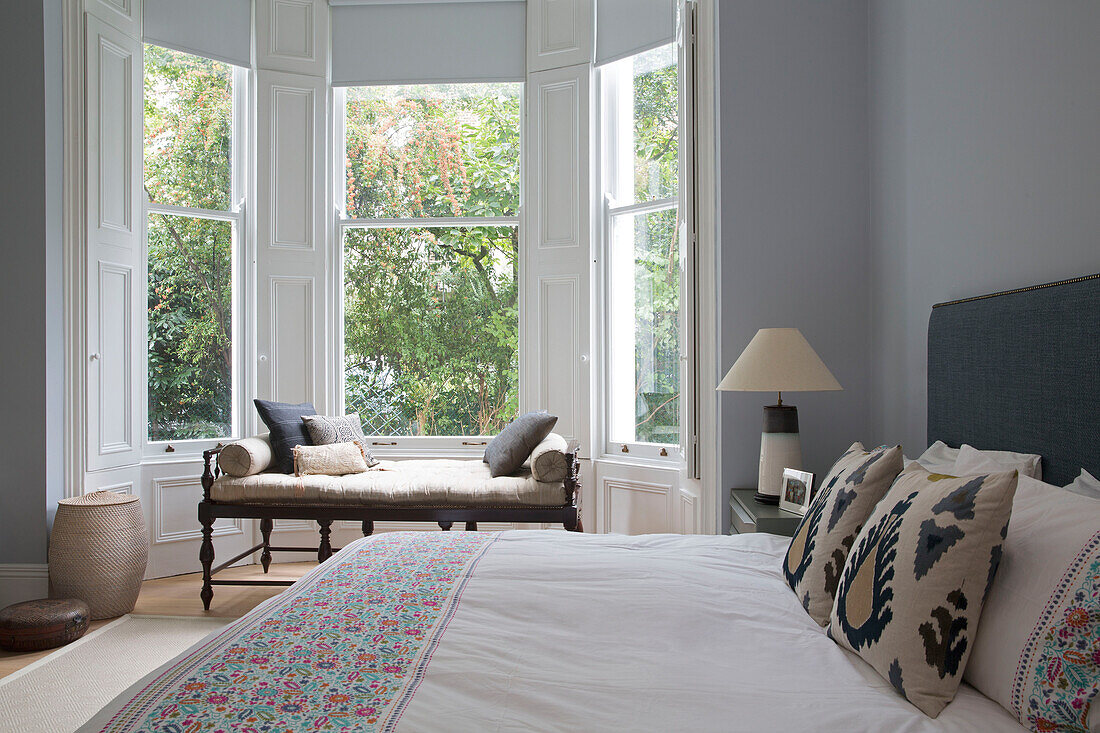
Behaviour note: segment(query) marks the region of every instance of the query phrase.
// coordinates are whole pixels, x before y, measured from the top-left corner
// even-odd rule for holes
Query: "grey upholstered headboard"
[[[935,305],[928,326],[928,441],[941,440],[955,448],[965,442],[978,448],[1037,453],[1043,456],[1043,480],[1061,486],[1075,479],[1081,467],[1100,477],[1100,274]]]

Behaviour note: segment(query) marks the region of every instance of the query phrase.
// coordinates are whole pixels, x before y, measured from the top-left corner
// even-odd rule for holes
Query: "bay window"
[[[342,103],[343,209],[337,223],[343,274],[343,393],[345,413],[358,412],[365,432],[383,445],[393,443],[385,438],[421,436],[479,437],[494,434],[516,415],[518,407],[521,83],[473,83],[406,86],[349,87],[338,92],[338,106]]]
[[[236,356],[238,256],[242,231],[242,196],[238,160],[244,71],[226,63],[148,44],[144,48],[144,165],[147,354],[147,442],[229,438],[236,433]]]

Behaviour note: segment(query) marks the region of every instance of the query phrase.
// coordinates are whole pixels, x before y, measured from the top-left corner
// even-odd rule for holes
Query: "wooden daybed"
[[[436,522],[446,532],[456,522],[464,522],[467,531],[477,531],[477,522],[560,523],[569,531],[583,531],[579,510],[579,465],[575,441],[564,449],[564,479],[550,482],[536,480],[526,468],[514,476],[491,478],[488,466],[479,460],[451,460],[385,461],[367,473],[344,476],[297,476],[263,471],[247,476],[227,476],[216,459],[226,446],[204,451],[203,497],[198,506],[198,518],[203,531],[199,557],[204,577],[200,597],[209,611],[214,585],[275,586],[292,584],[286,580],[242,580],[214,579],[214,575],[258,550],[264,573],[268,573],[272,552],[315,552],[320,563],[337,551],[330,543],[332,521],[358,521],[364,536],[372,535],[375,521]],[[261,542],[214,567],[213,523],[219,518],[260,519]],[[270,541],[275,519],[316,521],[320,527],[318,547],[274,546]]]

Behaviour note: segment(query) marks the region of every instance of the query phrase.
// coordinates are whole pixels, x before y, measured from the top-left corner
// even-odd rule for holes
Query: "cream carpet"
[[[0,731],[18,731],[22,733],[70,733],[78,728],[115,697],[143,676],[207,635],[226,626],[233,619],[217,618],[126,615],[0,680]]]

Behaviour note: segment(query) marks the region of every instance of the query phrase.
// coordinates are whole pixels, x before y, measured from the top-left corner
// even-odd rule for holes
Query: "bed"
[[[780,565],[789,540],[771,535],[630,537],[545,531],[497,533],[396,533],[357,539],[287,590],[143,678],[83,727],[83,731],[348,730],[587,730],[1024,731],[1010,712],[965,684],[938,717],[930,719],[906,701],[862,659],[843,650],[807,615],[785,580]],[[1100,358],[1100,279],[1095,277],[942,306],[934,311],[929,332],[929,439],[991,441],[1015,440],[1011,421],[1084,420],[1087,437],[1043,442],[1044,474],[1059,478],[1075,466],[1100,470],[1095,424],[1100,382],[1095,366]],[[1078,339],[1076,368],[1062,368],[1056,386],[1044,386],[1025,411],[1003,399],[973,401],[1007,364],[1016,377],[1005,382],[1009,389],[1061,351],[1067,338]],[[1019,333],[1030,334],[1032,348],[1019,349]],[[1025,389],[1012,399],[1029,399]]]
[[[836,646],[802,609],[779,570],[786,539],[771,535],[633,537],[541,531],[499,533],[393,533],[357,540],[289,589],[132,687],[83,729],[87,731],[183,730],[262,729],[260,722],[279,721],[278,730],[506,730],[616,731],[627,730],[1020,731],[1019,723],[995,703],[966,687],[936,721],[924,717],[860,660]]]

